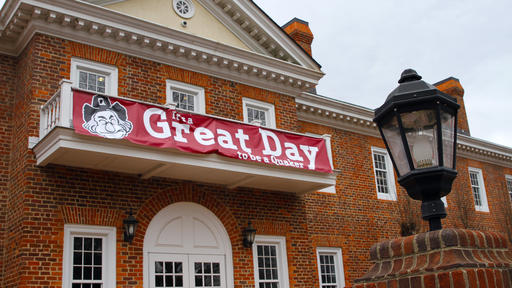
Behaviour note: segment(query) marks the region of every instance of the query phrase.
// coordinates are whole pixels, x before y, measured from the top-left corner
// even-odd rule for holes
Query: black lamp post
[[[429,221],[430,231],[442,229],[441,219],[446,217],[446,211],[443,203],[440,198],[449,194],[453,181],[457,174],[455,169],[456,159],[456,139],[457,111],[459,107],[454,98],[440,91],[436,87],[421,80],[423,78],[411,69],[407,69],[400,75],[399,86],[392,91],[382,106],[376,109],[374,120],[377,124],[398,176],[398,181],[407,191],[411,198],[422,201],[421,209],[423,219]]]

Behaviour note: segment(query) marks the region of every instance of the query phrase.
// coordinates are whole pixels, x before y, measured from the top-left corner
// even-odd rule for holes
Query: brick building
[[[368,252],[371,244],[406,233],[426,230],[418,216],[418,204],[409,200],[397,184],[389,157],[372,121],[373,110],[312,93],[323,73],[311,55],[312,34],[306,22],[296,19],[280,28],[251,1],[223,0],[128,0],[122,1],[8,0],[0,12],[0,146],[0,286],[10,287],[345,287],[369,269]],[[512,193],[512,149],[471,137],[463,103],[464,90],[456,78],[448,78],[435,85],[459,101],[458,176],[446,201],[448,216],[443,226],[500,232],[512,237],[512,215],[508,193]],[[105,134],[115,127],[124,135],[140,131],[129,107],[151,107],[160,120],[147,116],[153,138],[175,139],[160,145]],[[263,145],[267,155],[285,154],[296,161],[273,160],[263,163],[230,157],[220,150],[200,150],[217,141],[223,149],[248,150]],[[172,112],[234,130],[233,134],[216,130],[217,139],[207,127],[188,127],[187,123],[162,121]],[[133,241],[124,241],[123,221],[131,209],[138,223]],[[250,220],[257,233],[253,247],[244,247],[242,234]],[[186,146],[164,146],[171,142],[192,141],[192,133],[198,143],[207,143],[192,151]],[[96,97],[78,108],[77,94],[112,96],[108,98]],[[250,142],[243,129],[262,135],[263,143]],[[274,136],[291,139],[279,154]],[[106,112],[118,122],[101,123],[101,115],[86,113]],[[315,155],[327,157],[322,170],[311,160]],[[92,133],[79,132],[82,126]],[[96,118],[96,126],[86,124]]]

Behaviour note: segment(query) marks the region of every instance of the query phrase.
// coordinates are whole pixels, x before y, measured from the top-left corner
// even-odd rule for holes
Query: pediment
[[[183,0],[191,3],[194,9],[193,17],[182,17],[175,11],[173,3],[177,0],[90,0],[86,2],[102,6],[108,9],[179,31],[241,49],[268,56],[309,68],[320,71],[319,65],[304,51],[274,22],[257,7],[252,1],[238,0]]]
[[[174,9],[173,0],[125,0],[103,5],[103,7],[167,27],[176,30],[225,44],[245,50],[253,50],[242,41],[201,4],[196,1],[190,1],[192,5],[190,9],[192,10],[191,17],[181,17]]]

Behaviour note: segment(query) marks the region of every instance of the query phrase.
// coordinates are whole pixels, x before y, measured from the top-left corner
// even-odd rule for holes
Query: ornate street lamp
[[[455,169],[456,159],[456,139],[457,111],[459,107],[454,98],[440,91],[436,87],[421,80],[423,78],[411,69],[407,69],[401,75],[398,87],[391,92],[383,105],[375,110],[375,116],[374,120],[377,124],[398,176],[398,182],[404,187],[411,198],[422,201],[421,210],[423,219],[429,221],[430,231],[442,229],[441,219],[446,217],[446,211],[443,203],[440,198],[449,194],[453,181],[457,174]]]

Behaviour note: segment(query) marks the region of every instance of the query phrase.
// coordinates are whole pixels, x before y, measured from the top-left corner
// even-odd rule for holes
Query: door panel
[[[222,255],[196,255],[174,254],[150,254],[149,270],[150,278],[150,288],[157,288],[169,287],[198,288],[209,287],[216,288],[226,288],[225,269],[225,257]]]
[[[208,287],[226,287],[225,280],[225,269],[224,256],[214,255],[189,255],[189,268],[191,272],[191,276],[190,283],[192,283],[191,287],[197,288]]]
[[[150,261],[149,265],[150,277],[150,288],[169,287],[182,287],[186,288],[189,287],[188,266],[188,257],[185,255],[161,254],[150,254]]]

